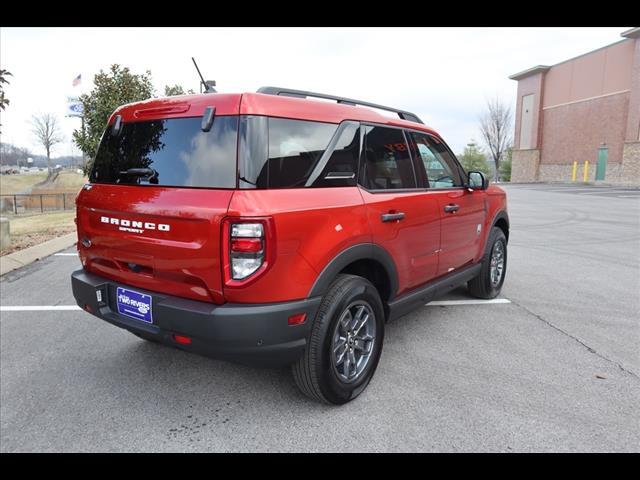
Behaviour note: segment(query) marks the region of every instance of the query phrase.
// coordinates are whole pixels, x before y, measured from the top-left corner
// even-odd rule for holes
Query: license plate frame
[[[152,296],[127,288],[121,287],[117,287],[116,294],[116,305],[119,314],[149,324],[153,324],[153,317],[152,308],[153,300]]]

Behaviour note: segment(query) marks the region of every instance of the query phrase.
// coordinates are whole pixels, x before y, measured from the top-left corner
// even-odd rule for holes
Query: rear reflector
[[[231,251],[235,253],[239,252],[244,253],[256,253],[262,250],[262,238],[232,238],[231,243]]]
[[[175,342],[180,344],[187,345],[191,344],[192,342],[191,338],[187,336],[185,336],[173,334],[173,338]]]
[[[89,304],[85,304],[84,307],[85,310],[90,313],[93,313],[93,309]]]
[[[288,319],[288,324],[291,325],[298,325],[304,323],[306,319],[306,313],[301,313],[290,316]]]

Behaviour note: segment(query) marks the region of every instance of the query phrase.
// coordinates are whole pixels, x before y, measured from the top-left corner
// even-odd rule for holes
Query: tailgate
[[[77,216],[78,246],[81,260],[85,268],[89,271],[126,284],[162,293],[216,303],[223,303],[220,249],[220,226],[234,191],[230,190],[102,185],[95,184],[81,191],[78,198]]]
[[[220,228],[236,184],[238,115],[211,115],[204,126],[202,116],[154,118],[174,108],[198,116],[204,105],[162,99],[122,107],[106,129],[95,157],[88,184],[81,190],[77,200],[77,224],[80,256],[86,270],[126,284],[171,295],[220,304],[224,302],[220,261]],[[238,96],[198,96],[199,101],[218,106],[222,111],[237,110]]]

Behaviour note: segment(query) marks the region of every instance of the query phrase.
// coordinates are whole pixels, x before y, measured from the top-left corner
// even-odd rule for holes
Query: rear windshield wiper
[[[155,170],[151,168],[130,168],[130,169],[118,172],[120,176],[148,177],[148,183],[158,184],[158,179],[159,173]]]

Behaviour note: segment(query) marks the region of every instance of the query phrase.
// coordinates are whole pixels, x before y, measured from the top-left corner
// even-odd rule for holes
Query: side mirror
[[[476,171],[472,171],[468,173],[468,187],[474,190],[486,190],[489,185],[489,181],[482,172]]]

